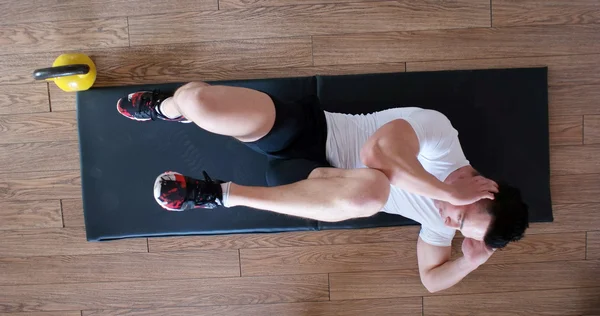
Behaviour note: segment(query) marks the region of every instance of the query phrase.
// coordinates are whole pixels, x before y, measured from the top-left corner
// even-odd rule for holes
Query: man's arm
[[[420,163],[417,158],[420,148],[419,141],[416,134],[408,122],[404,120],[398,119],[384,125],[373,134],[361,150],[361,159],[364,164],[370,168],[378,169],[388,176],[392,185],[399,187],[413,193],[439,200],[450,201],[450,187],[436,178],[425,170]]]
[[[434,293],[451,287],[460,281],[471,272],[475,270],[478,266],[468,262],[464,256],[450,262],[451,251],[451,247],[441,247],[428,244],[419,237],[417,247],[417,252],[420,277],[423,284],[429,292]]]
[[[419,270],[422,283],[430,292],[437,292],[451,287],[459,282],[466,276],[488,260],[490,256],[494,253],[494,250],[489,248],[481,241],[465,238],[462,245],[463,256],[455,260],[450,261],[451,251],[451,247],[441,247],[428,244],[419,237],[417,247],[417,251]]]
[[[495,183],[482,177],[475,177],[458,181],[452,186],[439,180],[425,170],[417,158],[421,145],[415,131],[407,121],[401,119],[397,119],[386,124],[379,129],[370,137],[361,150],[361,160],[367,167],[380,170],[388,177],[392,185],[412,193],[438,200],[446,201],[456,205],[470,204],[484,198],[494,199]]]

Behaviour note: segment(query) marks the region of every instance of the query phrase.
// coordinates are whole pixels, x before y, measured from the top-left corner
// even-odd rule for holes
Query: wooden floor
[[[393,1],[347,0],[0,0],[0,315],[4,316],[307,315],[600,315],[600,0],[407,0]],[[257,235],[134,239],[101,243],[86,243],[83,225],[74,94],[63,93],[52,84],[32,82],[32,69],[49,66],[59,53],[79,50],[92,56],[99,68],[98,86],[184,81],[359,73],[538,66],[549,66],[551,177],[555,223],[533,224],[525,239],[494,255],[487,263],[454,288],[432,296],[419,282],[415,250],[418,227]]]

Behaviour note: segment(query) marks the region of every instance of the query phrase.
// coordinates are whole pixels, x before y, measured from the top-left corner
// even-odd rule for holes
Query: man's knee
[[[338,177],[342,177],[344,176],[344,172],[347,172],[347,170],[329,167],[317,167],[319,168],[315,168],[308,174],[308,179],[317,178],[325,178]]]
[[[198,81],[196,82],[190,82],[180,87],[175,91],[174,96],[174,97],[178,97],[179,95],[180,94],[184,92],[184,91],[193,90],[200,87],[211,86],[207,83]]]
[[[174,94],[174,101],[184,113],[192,111],[199,111],[206,115],[217,110],[218,107],[216,102],[217,98],[212,91],[213,90],[210,85],[200,82],[193,82],[182,87]]]
[[[364,169],[361,176],[356,178],[356,182],[354,188],[348,192],[347,200],[344,202],[349,204],[348,208],[355,212],[355,217],[366,217],[374,215],[382,209],[389,199],[390,185],[388,178],[380,171],[373,169]]]

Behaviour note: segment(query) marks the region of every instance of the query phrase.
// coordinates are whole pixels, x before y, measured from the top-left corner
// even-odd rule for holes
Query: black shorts
[[[269,167],[266,175],[267,185],[272,186],[283,185],[307,179],[309,174],[317,167],[331,167],[326,158],[327,125],[324,112],[320,107],[317,100],[314,96],[293,102],[282,102],[271,96],[275,107],[276,115],[274,125],[268,134],[257,141],[244,144],[256,151],[269,157]]]

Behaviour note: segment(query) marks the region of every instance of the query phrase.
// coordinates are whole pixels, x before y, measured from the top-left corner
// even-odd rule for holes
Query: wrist
[[[442,186],[441,187],[442,196],[439,198],[442,200],[449,203],[454,204],[455,198],[455,187],[449,184],[447,184],[443,182],[441,182]]]

